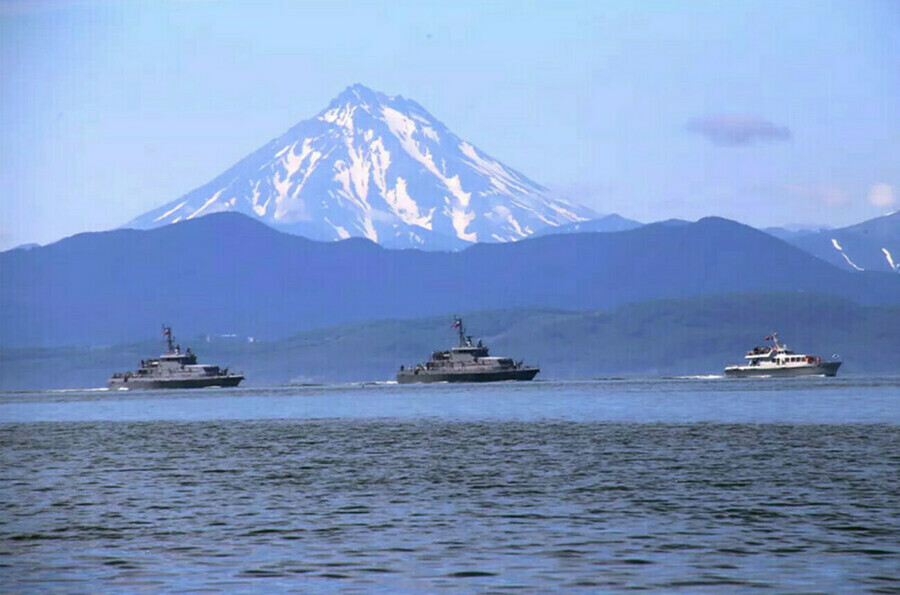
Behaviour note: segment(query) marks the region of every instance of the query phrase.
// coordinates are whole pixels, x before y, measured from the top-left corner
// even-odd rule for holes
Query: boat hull
[[[108,388],[115,390],[120,389],[139,390],[172,389],[187,389],[217,387],[236,387],[244,379],[243,375],[232,374],[225,376],[214,376],[194,378],[167,378],[113,377],[108,380]]]
[[[728,366],[724,372],[726,377],[733,378],[747,378],[772,377],[776,378],[814,376],[834,377],[842,362],[827,362],[798,366],[779,366],[775,367],[747,366]]]
[[[451,372],[441,371],[417,370],[413,369],[402,371],[397,375],[397,382],[402,384],[415,383],[458,382],[462,383],[485,382],[514,381],[530,381],[538,374],[540,368],[519,368],[508,370]]]

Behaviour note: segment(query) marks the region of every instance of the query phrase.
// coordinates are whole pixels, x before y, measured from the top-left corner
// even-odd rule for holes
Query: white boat
[[[772,341],[773,345],[758,346],[747,352],[745,358],[748,364],[727,366],[724,371],[726,377],[742,378],[753,377],[835,376],[842,363],[836,355],[834,361],[824,361],[819,356],[802,354],[798,354],[779,342],[777,333],[773,333],[764,340]]]

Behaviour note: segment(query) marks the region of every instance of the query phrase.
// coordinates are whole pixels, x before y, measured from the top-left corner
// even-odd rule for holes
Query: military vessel
[[[836,355],[834,361],[824,361],[819,356],[800,354],[795,353],[779,342],[777,333],[773,333],[764,340],[773,342],[772,346],[758,346],[747,352],[745,358],[749,362],[744,365],[734,365],[726,367],[724,371],[726,377],[742,378],[753,377],[835,376],[842,363]]]
[[[515,362],[510,358],[490,356],[488,348],[479,340],[477,344],[473,344],[471,336],[466,335],[462,319],[455,316],[452,325],[458,331],[458,345],[448,350],[434,352],[428,362],[408,368],[402,365],[397,375],[397,383],[438,382],[485,382],[515,380],[523,381],[532,380],[540,370],[538,367],[526,366],[521,361]]]
[[[230,373],[228,368],[222,369],[216,365],[197,364],[197,358],[190,348],[182,352],[180,346],[175,343],[171,328],[163,325],[163,335],[167,340],[168,351],[157,359],[142,360],[140,368],[136,372],[115,373],[108,380],[109,389],[180,389],[214,387],[236,387],[245,377],[241,374]]]

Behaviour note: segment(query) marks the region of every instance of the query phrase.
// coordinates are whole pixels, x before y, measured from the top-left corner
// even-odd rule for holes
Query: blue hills
[[[238,213],[218,213],[150,230],[118,230],[77,235],[48,246],[0,253],[0,325],[3,347],[120,344],[146,337],[163,322],[173,325],[182,337],[225,332],[273,341],[306,330],[383,318],[405,319],[467,311],[518,308],[600,310],[640,301],[745,292],[801,292],[831,296],[862,305],[900,304],[900,279],[896,274],[842,270],[767,234],[728,220],[713,217],[682,225],[651,224],[627,231],[554,235],[501,244],[477,244],[456,253],[385,249],[363,238],[322,243],[283,233]]]
[[[524,308],[461,313],[470,332],[489,346],[492,354],[509,356],[542,366],[541,379],[674,375],[720,375],[725,364],[740,362],[745,351],[775,329],[791,348],[827,357],[837,353],[844,358],[841,374],[896,374],[898,353],[896,337],[900,335],[900,306],[862,306],[837,298],[800,292],[731,294],[633,303],[602,311],[567,311]],[[304,331],[279,340],[248,342],[242,337],[179,335],[178,340],[198,353],[201,362],[215,363],[246,373],[245,386],[267,386],[283,384],[391,380],[400,365],[424,361],[433,350],[450,346],[456,338],[447,315],[410,319],[384,319]],[[160,334],[149,333],[140,341],[105,347],[0,348],[0,390],[18,390],[104,386],[110,372],[134,369],[139,360],[159,354],[165,344]]]

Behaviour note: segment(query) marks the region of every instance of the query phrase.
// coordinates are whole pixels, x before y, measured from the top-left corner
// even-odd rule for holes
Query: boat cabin
[[[189,348],[184,354],[177,350],[174,352],[165,354],[160,357],[160,362],[179,365],[180,366],[186,366],[196,364],[197,359],[195,354],[191,353]]]
[[[480,345],[476,346],[454,347],[448,352],[451,360],[469,360],[482,358],[488,356],[489,352],[488,348]]]
[[[748,351],[745,357],[749,362],[749,366],[753,367],[757,367],[762,364],[766,366],[781,366],[804,365],[816,364],[821,363],[821,358],[817,356],[798,354],[779,343],[777,333],[773,333],[771,337],[766,338],[774,341],[774,346],[756,346],[752,350]]]

